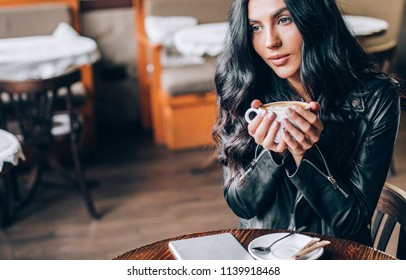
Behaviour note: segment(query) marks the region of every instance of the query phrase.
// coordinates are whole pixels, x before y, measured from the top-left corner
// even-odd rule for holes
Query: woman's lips
[[[289,55],[277,55],[269,57],[269,60],[276,66],[281,66],[287,63],[288,59],[289,59]]]

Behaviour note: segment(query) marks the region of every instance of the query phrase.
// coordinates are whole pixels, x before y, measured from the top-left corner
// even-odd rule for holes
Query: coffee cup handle
[[[250,118],[250,114],[253,113],[254,113],[258,114],[260,110],[261,109],[255,108],[249,108],[245,113],[244,118],[245,116],[245,121],[246,119],[247,123],[250,123],[253,119]]]

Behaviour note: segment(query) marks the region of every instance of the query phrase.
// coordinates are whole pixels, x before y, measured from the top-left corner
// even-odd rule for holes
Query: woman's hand
[[[263,111],[255,117],[252,121],[248,126],[248,132],[254,139],[256,143],[263,146],[264,148],[283,155],[285,154],[287,149],[287,144],[282,139],[278,144],[274,143],[274,140],[278,130],[281,125],[278,121],[275,121],[275,114],[272,112]],[[263,104],[258,100],[254,100],[251,104],[251,108],[258,108]]]
[[[324,127],[318,115],[321,106],[316,102],[310,102],[310,110],[306,110],[298,106],[294,106],[286,110],[289,119],[282,120],[282,126],[284,127],[284,131],[282,137],[293,157],[297,165],[299,164],[306,150],[310,149],[313,145],[319,141],[321,133]],[[291,123],[295,123],[295,126]]]

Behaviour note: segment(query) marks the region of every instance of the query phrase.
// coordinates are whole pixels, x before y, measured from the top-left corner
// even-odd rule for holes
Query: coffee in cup
[[[256,114],[260,113],[261,111],[274,112],[276,116],[275,120],[279,122],[286,118],[289,118],[286,113],[286,109],[294,106],[298,106],[308,110],[310,109],[309,103],[297,101],[278,101],[280,102],[275,102],[264,104],[258,108],[249,108],[245,113],[245,120],[249,123],[252,121]],[[282,129],[283,131],[282,125],[278,131],[275,137],[274,142],[279,143],[281,139]],[[251,119],[252,114],[255,114],[252,118]]]

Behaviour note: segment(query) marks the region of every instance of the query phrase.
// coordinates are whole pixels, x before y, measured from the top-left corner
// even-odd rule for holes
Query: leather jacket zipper
[[[316,144],[315,146],[319,152],[319,154],[320,154],[325,166],[328,173],[328,175],[324,174],[317,166],[310,161],[306,159],[303,159],[303,161],[307,162],[330,182],[335,190],[337,190],[341,192],[345,198],[348,198],[349,195],[340,187],[339,186],[337,182],[331,174],[327,164],[324,157]]]
[[[303,197],[303,194],[301,193],[299,193],[299,195],[296,200],[293,208],[291,220],[290,224],[291,230],[295,230],[296,228],[296,220],[295,215],[297,207],[300,201]]]
[[[257,145],[255,152],[255,156],[254,158],[250,164],[249,168],[240,176],[239,180],[242,181],[250,175],[254,169],[256,164],[259,159],[267,150],[264,149],[257,157],[257,153],[259,145]]]

